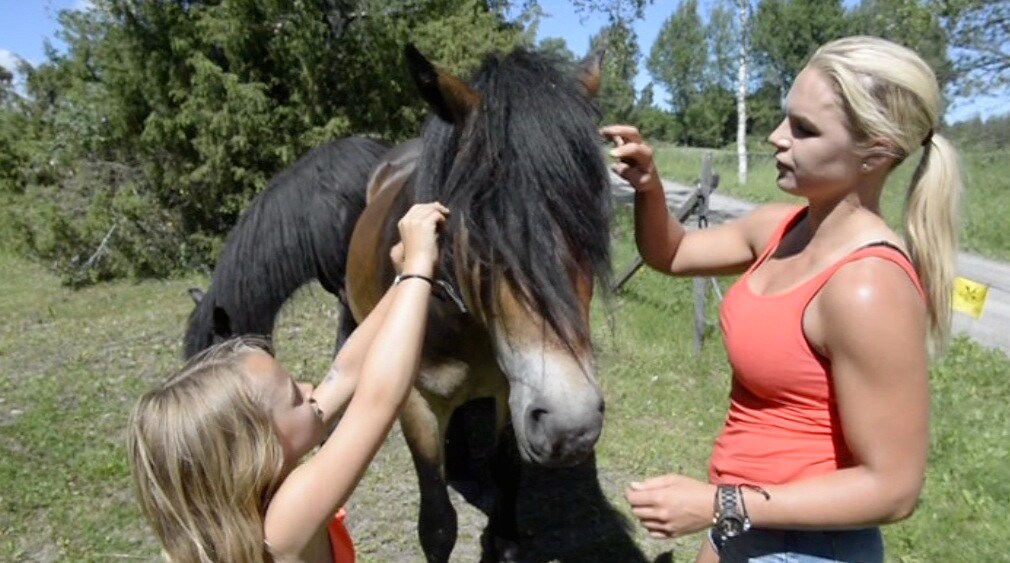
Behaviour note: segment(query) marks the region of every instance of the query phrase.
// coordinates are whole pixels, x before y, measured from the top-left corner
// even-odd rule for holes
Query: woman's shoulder
[[[832,355],[845,349],[852,353],[859,351],[878,350],[879,346],[911,346],[920,339],[924,344],[927,328],[927,314],[925,300],[914,278],[915,272],[900,263],[903,259],[897,249],[888,249],[884,252],[874,252],[868,256],[861,252],[855,255],[858,259],[844,260],[826,282],[808,309],[812,317],[807,325],[808,337],[823,354],[825,349],[833,350]]]
[[[896,315],[917,317],[925,312],[924,297],[913,267],[900,248],[888,242],[863,246],[851,255],[851,259],[843,261],[827,282],[821,292],[821,302],[823,307],[844,317],[850,317],[855,321],[865,321],[873,319],[886,323]]]
[[[741,217],[736,221],[737,227],[750,242],[752,247],[760,249],[764,247],[776,233],[784,229],[786,223],[790,222],[806,209],[805,206],[785,203],[770,203],[761,205]]]

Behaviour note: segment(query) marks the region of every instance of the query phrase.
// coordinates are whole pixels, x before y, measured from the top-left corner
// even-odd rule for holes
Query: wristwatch
[[[723,540],[739,536],[751,528],[751,523],[743,503],[741,488],[735,485],[719,485],[715,496],[713,525],[715,530]]]

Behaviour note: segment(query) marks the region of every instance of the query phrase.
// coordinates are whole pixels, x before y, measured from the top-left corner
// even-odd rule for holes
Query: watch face
[[[717,527],[721,535],[725,538],[731,538],[739,535],[746,531],[745,523],[742,518],[735,516],[731,516],[727,515],[720,519],[717,525]]]

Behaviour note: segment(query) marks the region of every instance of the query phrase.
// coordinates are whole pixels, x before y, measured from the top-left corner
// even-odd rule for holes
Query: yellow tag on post
[[[954,279],[954,285],[952,305],[953,309],[969,315],[977,319],[981,317],[987,297],[988,290],[988,286],[984,284],[959,276]]]

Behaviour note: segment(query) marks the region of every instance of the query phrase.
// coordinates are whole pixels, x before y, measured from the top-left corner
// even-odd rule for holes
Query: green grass
[[[963,152],[962,157],[966,185],[962,203],[960,249],[998,260],[1010,260],[1010,226],[1006,218],[1006,210],[1010,209],[1010,149],[990,152]],[[719,192],[753,202],[798,201],[781,191],[776,185],[777,172],[771,152],[762,147],[751,154],[747,184],[739,184],[736,151],[713,150],[713,168],[721,177]],[[664,178],[692,185],[700,177],[702,156],[708,150],[670,145],[656,145],[656,157],[657,167]],[[905,193],[919,155],[916,153],[894,171],[884,192],[882,206],[884,216],[892,226],[900,226]]]
[[[191,305],[184,290],[191,284],[206,285],[205,277],[154,282],[106,284],[78,291],[65,290],[44,268],[0,254],[0,368],[0,561],[156,561],[159,553],[135,506],[124,456],[122,433],[131,404],[149,385],[179,364],[181,332]],[[713,326],[701,355],[692,352],[691,280],[667,278],[644,269],[628,282],[625,292],[612,300],[609,309],[597,303],[595,332],[609,415],[599,447],[598,467],[613,505],[626,511],[620,491],[629,480],[676,470],[703,479],[710,447],[725,413],[730,378],[718,332]],[[1006,356],[959,339],[933,370],[933,445],[925,492],[918,512],[908,521],[885,528],[890,561],[993,561],[1005,558],[1003,535],[1010,526],[1010,512],[1003,509],[1010,492],[1010,363]],[[370,526],[358,532],[364,561],[385,561],[388,546],[416,556],[412,510],[390,484],[410,473],[408,455],[387,450],[383,457],[399,463],[370,472],[354,508],[358,522],[395,522]],[[322,374],[331,348],[336,318],[332,299],[320,290],[304,291],[284,313],[277,339],[280,358],[294,373]],[[652,541],[638,528],[635,539],[650,556],[673,549],[673,561],[692,561],[698,536],[670,543]],[[616,271],[633,258],[626,213],[617,226]],[[372,515],[368,501],[379,493]],[[392,501],[382,490],[398,494]]]

